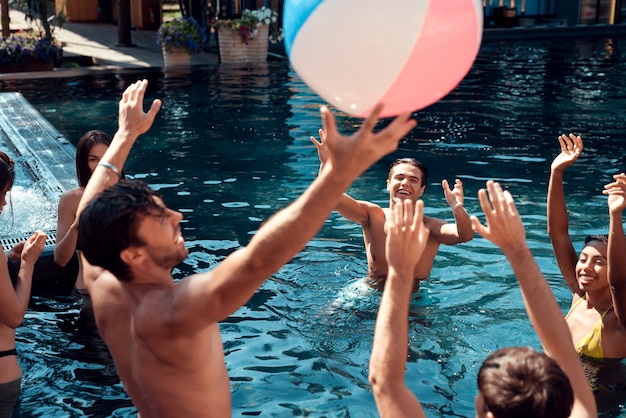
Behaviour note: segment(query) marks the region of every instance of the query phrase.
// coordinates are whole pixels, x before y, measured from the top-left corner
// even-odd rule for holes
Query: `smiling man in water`
[[[388,265],[385,255],[385,244],[387,233],[387,220],[390,216],[394,199],[403,200],[408,199],[415,203],[425,193],[428,173],[427,167],[413,158],[403,158],[393,161],[388,174],[387,187],[389,194],[389,208],[384,208],[374,203],[355,199],[344,193],[335,209],[345,218],[361,225],[368,263],[367,285],[378,290],[383,290],[387,279]],[[464,197],[462,183],[457,179],[452,190],[446,180],[441,181],[446,200],[452,211],[456,223],[448,223],[440,219],[424,216],[424,224],[429,232],[429,237],[422,255],[414,270],[413,294],[417,292],[422,281],[428,278],[433,267],[435,257],[441,244],[452,245],[472,240],[474,236],[470,218],[464,207]],[[328,159],[326,143],[326,135],[323,129],[319,129],[320,141],[311,136],[312,142],[316,145],[321,164],[319,169],[321,173]]]
[[[186,277],[174,284],[170,271],[188,255],[180,229],[181,214],[167,207],[158,194],[139,181],[118,181],[118,177],[135,140],[149,129],[161,106],[160,100],[155,100],[147,113],[143,113],[143,100],[148,82],[144,80],[131,85],[125,92],[119,106],[119,129],[87,185],[77,211],[79,237],[78,242],[84,264],[87,289],[91,297],[97,326],[111,353],[123,384],[142,417],[231,417],[231,401],[229,381],[218,323],[246,303],[264,281],[293,258],[320,229],[342,195],[354,180],[376,161],[397,149],[400,139],[416,125],[409,112],[399,116],[381,132],[372,133],[382,108],[379,104],[353,136],[342,136],[337,130],[333,114],[325,107],[321,110],[323,124],[327,133],[328,162],[316,180],[291,204],[271,217],[258,231],[247,246],[236,250],[212,270]]]

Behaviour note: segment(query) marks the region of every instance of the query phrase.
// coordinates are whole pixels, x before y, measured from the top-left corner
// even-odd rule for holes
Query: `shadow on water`
[[[232,251],[247,243],[265,220],[300,194],[315,177],[320,163],[308,136],[318,133],[320,99],[303,84],[285,62],[272,62],[257,66],[196,68],[186,73],[122,71],[114,74],[61,79],[0,81],[0,91],[19,91],[74,145],[85,131],[98,128],[113,133],[117,123],[117,103],[122,89],[141,76],[150,80],[148,98],[162,98],[164,105],[151,131],[139,140],[125,168],[127,173],[159,190],[168,205],[184,214],[183,230],[190,253],[188,259],[174,270],[175,279],[212,269]],[[426,215],[453,220],[440,187],[441,179],[463,179],[468,212],[479,214],[476,192],[488,178],[499,180],[515,195],[532,250],[565,312],[571,299],[555,263],[546,231],[545,204],[549,165],[558,150],[556,138],[560,133],[577,132],[585,138],[585,152],[566,175],[570,228],[578,251],[586,234],[606,231],[608,220],[606,201],[600,191],[614,173],[624,170],[623,134],[626,130],[624,39],[598,39],[565,43],[554,41],[485,42],[470,73],[455,90],[439,102],[415,114],[419,125],[403,140],[398,151],[382,160],[355,182],[349,193],[358,198],[386,204],[385,181],[389,164],[395,157],[413,155],[431,168],[425,197]],[[378,298],[350,293],[367,271],[360,229],[333,212],[319,234],[291,262],[270,278],[246,305],[221,324],[233,399],[233,416],[378,417],[367,378]],[[428,416],[474,417],[475,378],[480,362],[493,350],[514,344],[541,348],[527,319],[513,274],[502,254],[486,241],[479,237],[463,245],[441,248],[431,276],[424,284],[432,303],[417,308],[411,317],[407,383],[425,405]],[[18,334],[18,348],[25,373],[22,411],[25,416],[132,416],[135,412],[116,375],[110,357],[91,327],[81,323],[81,302],[74,297],[36,298]],[[624,417],[625,387],[610,380],[596,387],[602,417]],[[337,121],[341,131],[352,132],[361,122],[338,112]],[[603,382],[604,370],[596,380]]]

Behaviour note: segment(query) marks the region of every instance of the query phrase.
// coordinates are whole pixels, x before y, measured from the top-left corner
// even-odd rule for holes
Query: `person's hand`
[[[463,206],[464,202],[464,195],[462,182],[458,179],[455,180],[455,184],[453,189],[450,188],[447,180],[443,179],[441,184],[443,189],[446,200],[450,208],[454,210],[458,206]]]
[[[319,135],[320,139],[319,141],[313,136],[309,137],[317,149],[319,159],[322,166],[328,159],[328,152],[325,147],[326,134],[323,129],[319,129]]]
[[[512,195],[507,191],[503,191],[499,183],[490,180],[486,182],[487,190],[481,188],[478,193],[480,204],[486,218],[486,226],[482,225],[476,216],[471,216],[472,225],[474,230],[484,238],[501,248],[505,255],[527,248],[525,230],[520,216],[515,205]]]
[[[47,236],[44,232],[40,231],[36,231],[24,244],[21,254],[21,259],[23,263],[30,263],[34,264],[37,260],[44,249],[45,243]]]
[[[22,252],[24,247],[25,241],[21,241],[8,251],[6,255],[8,259],[14,262],[16,262],[20,261]]]
[[[428,241],[429,231],[424,225],[423,220],[423,210],[424,204],[422,200],[418,200],[414,206],[413,202],[409,199],[402,200],[394,200],[391,210],[391,215],[386,224],[387,234],[385,251],[389,268],[400,272],[404,272],[407,277],[413,278],[413,272],[416,265],[419,261]]]
[[[569,136],[564,134],[559,136],[558,139],[561,148],[561,152],[553,161],[551,165],[551,171],[560,170],[564,170],[573,164],[577,160],[583,149],[583,142],[581,137],[570,133]]]
[[[626,207],[626,174],[622,173],[613,176],[615,181],[604,186],[603,194],[608,195],[608,205],[610,213],[621,213]]]
[[[144,96],[148,85],[148,81],[144,79],[136,82],[132,84],[125,90],[119,103],[119,125],[118,132],[124,132],[135,139],[149,130],[161,106],[161,100],[157,99],[154,100],[148,112],[144,114],[143,107]]]
[[[344,136],[338,132],[334,116],[330,110],[324,105],[321,109],[323,130],[326,134],[325,147],[328,153],[328,158],[324,166],[330,166],[333,171],[347,174],[352,178],[356,178],[382,157],[396,150],[401,139],[416,126],[416,120],[410,119],[411,113],[406,112],[396,117],[392,122],[379,132],[375,133],[373,131],[383,108],[383,104],[378,104],[361,126],[357,132],[350,136]]]

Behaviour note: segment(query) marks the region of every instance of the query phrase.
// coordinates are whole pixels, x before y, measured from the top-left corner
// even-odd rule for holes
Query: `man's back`
[[[96,321],[102,337],[110,351],[125,389],[129,394],[142,417],[177,416],[185,417],[230,416],[231,407],[228,378],[218,324],[214,323],[199,331],[193,331],[173,319],[171,307],[175,286],[187,286],[188,277],[176,285],[172,283],[160,285],[152,284],[137,285],[121,282],[108,272],[103,272],[89,287],[97,317]]]

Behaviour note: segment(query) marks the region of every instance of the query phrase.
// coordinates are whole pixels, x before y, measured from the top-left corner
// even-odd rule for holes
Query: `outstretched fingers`
[[[624,189],[626,186],[626,176],[624,173],[620,173],[613,176],[613,177],[615,181],[612,182],[605,185],[604,186],[604,190],[601,192],[604,194],[609,194],[617,189]]]
[[[322,147],[324,144],[326,140],[326,135],[324,130],[319,128],[318,132],[320,140],[313,136],[310,136],[310,139],[314,145],[318,148]]]
[[[140,135],[148,131],[160,109],[162,104],[161,100],[155,98],[146,114],[143,110],[143,102],[148,85],[148,81],[144,79],[131,84],[124,92],[119,107],[119,123],[120,129],[127,130],[135,135]]]
[[[481,208],[483,212],[486,216],[486,226],[481,223],[479,219],[475,215],[471,215],[470,218],[472,225],[473,230],[478,233],[485,238],[488,236],[489,232],[488,226],[489,224],[488,214],[491,213],[492,209],[491,205],[487,197],[487,193],[485,189],[481,188],[478,192],[478,197]]]
[[[570,132],[569,137],[575,150],[578,151],[582,151],[583,147],[583,142],[581,137],[571,133]]]
[[[583,148],[583,142],[581,137],[570,133],[569,135],[563,134],[558,137],[558,141],[559,141],[562,152],[571,152],[580,153]]]
[[[412,273],[424,250],[428,239],[429,233],[423,222],[423,201],[419,200],[414,204],[409,198],[401,201],[397,200],[393,202],[387,226],[387,234],[385,251],[389,267],[396,270],[408,272],[407,277],[412,278]]]
[[[326,133],[327,137],[332,137],[339,134],[336,126],[336,122],[333,114],[327,106],[321,106],[320,111],[322,122],[323,131]]]
[[[478,194],[481,207],[485,215],[486,221],[486,225],[482,225],[475,216],[471,217],[473,229],[484,238],[499,246],[505,253],[522,249],[525,245],[525,230],[511,193],[503,190],[499,183],[491,181],[487,181],[487,190],[481,189]]]

